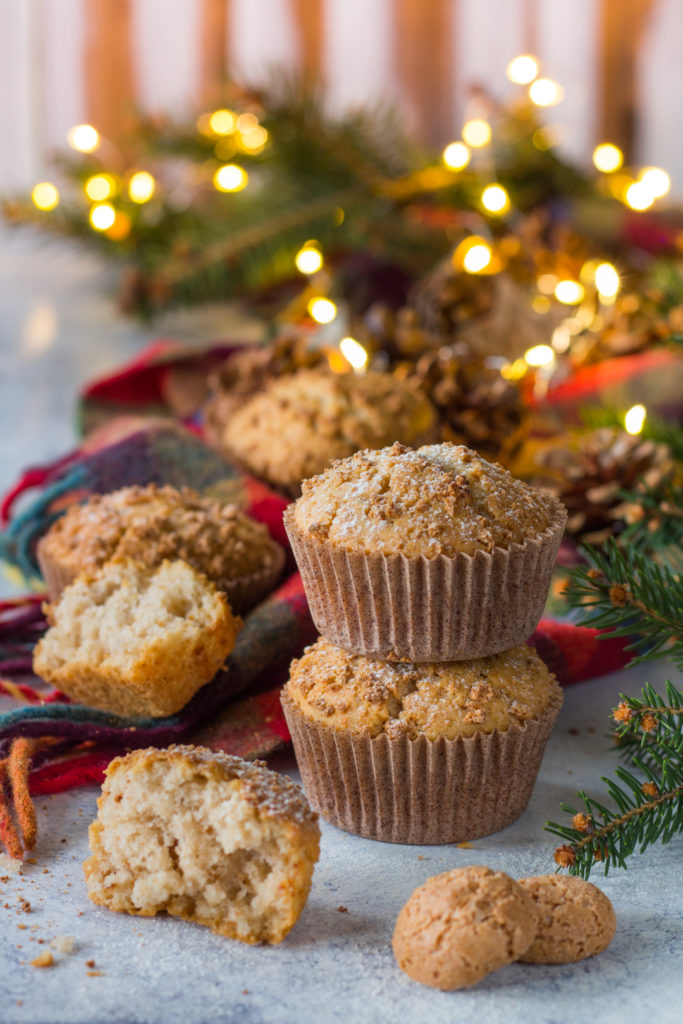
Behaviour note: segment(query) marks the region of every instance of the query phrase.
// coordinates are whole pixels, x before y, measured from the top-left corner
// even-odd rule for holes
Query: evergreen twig
[[[630,637],[626,650],[636,652],[629,665],[666,654],[678,668],[683,669],[683,580],[666,565],[660,565],[645,554],[632,548],[621,549],[611,537],[600,551],[585,545],[581,550],[588,564],[569,570],[570,581],[565,593],[568,603],[579,611],[579,623],[609,630],[613,637]]]
[[[613,713],[617,724],[615,739],[632,767],[641,774],[640,779],[625,767],[616,767],[613,779],[601,777],[615,806],[608,808],[582,791],[577,792],[583,811],[563,802],[561,809],[572,816],[571,826],[546,821],[546,830],[564,841],[555,851],[555,863],[573,873],[587,879],[596,862],[601,863],[606,875],[612,865],[627,868],[627,858],[638,849],[641,853],[655,842],[667,843],[683,829],[683,692],[667,680],[663,698],[647,683],[643,688],[641,698],[621,696],[621,701]]]

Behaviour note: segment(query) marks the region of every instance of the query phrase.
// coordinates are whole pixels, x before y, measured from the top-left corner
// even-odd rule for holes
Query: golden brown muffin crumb
[[[34,648],[34,671],[75,700],[116,714],[164,716],[178,712],[200,688],[214,677],[233,648],[240,623],[232,614],[224,596],[207,578],[182,561],[164,562],[155,569],[130,560],[111,561],[92,574],[84,573],[64,590],[59,600],[47,608],[50,628]]]
[[[557,682],[533,648],[523,645],[501,654],[462,662],[415,664],[403,662],[381,662],[350,653],[321,638],[292,663],[286,694],[306,716],[331,728],[374,736],[384,733],[391,738],[399,736],[454,739],[482,732],[504,731],[513,723],[542,715],[560,692]]]
[[[303,484],[302,495],[295,505],[295,523],[302,531],[350,551],[432,557],[492,551],[494,547],[507,548],[543,534],[549,528],[560,506],[554,499],[514,478],[508,471],[463,446],[445,443],[424,446],[414,451],[397,444],[379,451],[362,451],[331,466],[327,471]]]
[[[396,441],[406,444],[422,444],[433,436],[437,415],[429,402],[414,384],[372,370],[363,375],[335,374],[322,370],[305,370],[272,382],[231,416],[223,432],[223,447],[257,475],[292,493],[298,493],[301,480],[321,471],[334,460],[344,458],[361,449],[382,447]]]
[[[594,885],[578,877],[554,875],[521,878],[519,883],[535,902],[539,917],[536,938],[529,948],[520,958],[521,962],[559,964],[576,962],[603,952],[613,939],[616,929],[616,918],[612,904],[606,895]]]
[[[399,967],[415,980],[429,986],[446,990],[454,990],[475,984],[489,973],[519,958],[533,940],[537,924],[537,913],[533,901],[513,879],[501,872],[494,872],[484,866],[473,866],[454,870],[432,877],[415,890],[398,915],[392,945]]]
[[[223,753],[190,746],[174,746],[164,750],[150,749],[136,751],[111,762],[98,804],[98,819],[90,826],[91,857],[83,864],[89,895],[94,902],[120,912],[151,916],[164,912],[210,927],[214,932],[248,943],[279,943],[296,922],[306,902],[319,849],[319,826],[300,789],[288,778],[268,770],[263,762],[249,762]]]

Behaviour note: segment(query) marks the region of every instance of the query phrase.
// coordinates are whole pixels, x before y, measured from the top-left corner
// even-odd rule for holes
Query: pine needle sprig
[[[599,551],[586,545],[580,550],[588,564],[570,570],[570,580],[565,595],[569,605],[578,611],[581,624],[609,630],[611,636],[632,638],[625,650],[636,652],[629,664],[634,664],[666,654],[678,668],[683,669],[683,580],[667,566],[659,564],[646,554],[632,548],[621,549],[611,537]]]
[[[544,829],[564,841],[555,851],[555,860],[559,867],[587,879],[597,863],[601,863],[606,875],[612,865],[627,869],[627,858],[638,849],[641,853],[655,842],[667,843],[683,829],[683,693],[667,680],[663,698],[647,683],[643,688],[641,698],[621,696],[621,701],[613,713],[617,726],[615,738],[623,752],[625,743],[630,767],[641,774],[639,778],[628,768],[617,766],[613,778],[602,777],[614,806],[610,809],[581,790],[577,794],[583,805],[582,811],[566,803],[561,804],[562,811],[571,815],[571,826],[548,821]]]
[[[662,486],[652,488],[646,487],[635,492],[621,491],[620,496],[628,508],[638,510],[638,518],[627,526],[619,535],[618,539],[620,546],[630,545],[642,552],[651,552],[657,554],[677,567],[683,564],[681,553],[683,546],[683,486],[676,481],[668,481]]]

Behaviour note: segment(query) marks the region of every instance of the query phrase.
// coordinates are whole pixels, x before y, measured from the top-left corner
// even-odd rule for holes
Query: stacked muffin
[[[357,834],[393,842],[426,843],[453,842],[489,834],[512,822],[528,803],[546,743],[563,699],[556,681],[533,650],[524,644],[541,616],[567,513],[557,501],[532,489],[462,446],[441,443],[412,451],[397,444],[384,450],[359,452],[303,484],[303,493],[284,518],[315,622],[322,636],[294,665],[282,699],[305,786],[313,806],[332,823]]]

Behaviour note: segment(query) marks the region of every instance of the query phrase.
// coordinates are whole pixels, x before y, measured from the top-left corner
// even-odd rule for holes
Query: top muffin
[[[302,533],[352,551],[433,558],[439,555],[452,556],[509,547],[543,535],[556,520],[561,506],[552,497],[523,483],[497,464],[488,462],[466,447],[449,443],[425,446],[413,451],[398,443],[379,451],[363,451],[336,463],[320,475],[303,483],[302,496],[294,506],[293,521]]]
[[[361,449],[381,448],[395,441],[419,445],[434,437],[437,413],[415,384],[372,371],[362,374],[335,374],[322,370],[300,371],[270,383],[265,390],[248,401],[230,417],[222,433],[221,447],[255,474],[290,493],[299,494],[301,480],[320,472],[334,460],[344,458]]]
[[[159,565],[164,559],[181,559],[207,575],[220,588],[227,592],[233,607],[241,611],[271,586],[284,565],[284,552],[271,538],[267,528],[249,517],[234,505],[223,505],[214,499],[202,497],[192,489],[150,484],[144,487],[132,486],[89,498],[84,504],[72,506],[50,529],[38,544],[38,557],[52,596],[81,571],[98,568],[112,558],[132,558],[149,566]],[[59,588],[52,584],[57,569],[59,574]],[[251,581],[246,593],[244,580]]]

